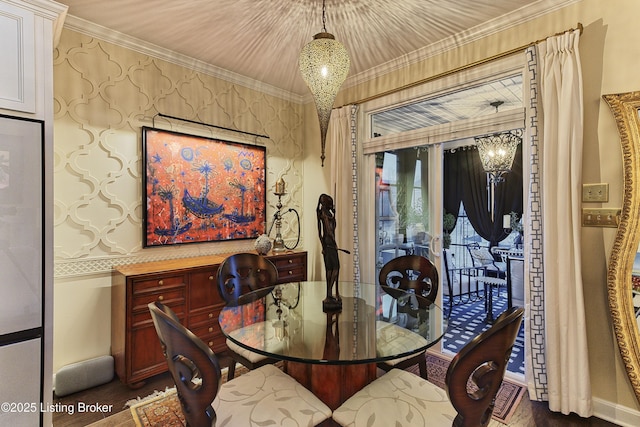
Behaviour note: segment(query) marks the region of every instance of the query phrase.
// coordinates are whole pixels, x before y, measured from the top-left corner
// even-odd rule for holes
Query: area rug
[[[492,418],[501,423],[507,424],[515,412],[526,391],[524,387],[505,378],[497,394]],[[435,354],[427,353],[427,370],[428,380],[439,387],[444,389],[444,384],[446,373],[450,360]],[[418,366],[411,369],[414,373],[418,374]]]
[[[130,407],[133,419],[137,427],[182,427],[186,425],[174,387],[163,392],[154,394],[150,398],[141,400]],[[514,413],[526,390],[522,386],[505,379],[497,395],[493,415],[493,419],[501,423],[507,424]],[[449,360],[434,354],[427,354],[427,360],[428,380],[443,389],[447,369],[450,362]],[[418,370],[416,365],[413,371],[417,374]],[[236,376],[242,372],[239,367]]]
[[[182,427],[186,425],[186,421],[182,412],[175,388],[171,388],[166,391],[152,397],[148,399],[144,399],[130,407],[133,419],[137,427]]]
[[[484,299],[479,301],[453,306],[449,318],[449,324],[442,341],[442,345],[443,349],[453,354],[458,353],[463,346],[492,325],[485,321],[486,313],[484,305]],[[521,326],[509,359],[508,371],[514,373],[525,376],[524,353],[525,355],[524,346],[525,342],[524,331],[524,321]],[[502,312],[507,309],[507,303],[506,292],[494,292],[494,316],[498,316]],[[448,300],[446,294],[443,298],[443,306],[448,308]]]

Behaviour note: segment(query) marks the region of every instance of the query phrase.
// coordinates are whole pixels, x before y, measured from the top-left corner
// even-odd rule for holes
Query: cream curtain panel
[[[582,79],[579,50],[579,30],[552,37],[528,49],[526,53],[531,87],[527,120],[529,144],[525,144],[526,165],[530,183],[527,195],[528,216],[526,234],[526,273],[529,278],[526,327],[527,331],[527,378],[531,399],[548,400],[550,409],[565,414],[574,412],[584,417],[592,416],[592,406],[581,263],[580,199],[581,195],[583,128],[583,108]]]
[[[334,192],[333,196],[336,210],[336,241],[340,249],[348,250],[350,254],[339,252],[340,262],[340,281],[348,281],[359,282],[358,253],[358,228],[357,215],[358,211],[356,154],[357,146],[356,118],[357,106],[348,105],[332,111],[326,143],[331,144],[330,165],[330,187]]]

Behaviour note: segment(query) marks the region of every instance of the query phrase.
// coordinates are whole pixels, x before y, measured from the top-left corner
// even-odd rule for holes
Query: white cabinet
[[[0,172],[0,314],[0,401],[16,406],[3,407],[0,411],[0,425],[52,426],[52,412],[40,411],[40,407],[49,408],[52,402],[53,348],[53,147],[53,58],[55,31],[59,31],[68,7],[49,0],[0,0],[0,160],[2,168]],[[30,411],[34,406],[23,407],[25,404],[37,406],[37,412]]]
[[[36,96],[35,47],[35,17],[32,11],[23,9],[14,5],[0,2],[0,58],[3,58],[0,62],[0,108],[35,113]]]

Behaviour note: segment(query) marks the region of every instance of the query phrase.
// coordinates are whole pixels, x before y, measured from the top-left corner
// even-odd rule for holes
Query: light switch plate
[[[582,210],[582,226],[603,227],[611,227],[616,228],[619,223],[619,218],[621,213],[621,209],[615,208],[602,208],[600,209],[584,208]]]
[[[608,202],[609,190],[609,184],[605,183],[600,183],[596,184],[583,184],[582,199],[583,202]]]

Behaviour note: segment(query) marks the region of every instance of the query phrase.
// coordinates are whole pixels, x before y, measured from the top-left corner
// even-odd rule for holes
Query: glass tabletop
[[[326,281],[308,281],[283,284],[249,293],[224,308],[220,313],[219,322],[223,333],[234,343],[241,347],[269,357],[306,363],[347,364],[379,362],[412,355],[426,349],[435,344],[442,338],[447,326],[441,307],[419,296],[396,289],[367,284],[340,282],[339,287],[342,303],[342,310],[338,312],[323,312],[322,301],[326,295]]]

